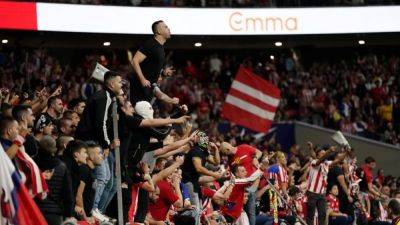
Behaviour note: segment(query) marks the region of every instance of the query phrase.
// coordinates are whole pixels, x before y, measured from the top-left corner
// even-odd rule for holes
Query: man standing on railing
[[[143,44],[134,56],[131,62],[135,73],[131,78],[131,100],[135,102],[142,101],[146,101],[151,102],[154,96],[160,100],[168,103],[175,104],[179,104],[179,99],[170,97],[164,93],[158,88],[157,83],[161,76],[171,76],[175,71],[170,67],[165,67],[166,59],[165,60],[164,44],[171,36],[169,27],[161,20],[152,23],[152,27],[153,37]]]

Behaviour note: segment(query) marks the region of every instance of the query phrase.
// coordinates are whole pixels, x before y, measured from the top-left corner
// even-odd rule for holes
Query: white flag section
[[[228,94],[226,99],[225,102],[231,104],[248,112],[258,116],[264,119],[273,120],[275,115],[275,113],[274,112],[270,112],[259,107],[234,96]]]
[[[280,93],[279,89],[267,81],[249,71],[242,67],[241,67],[238,72],[223,105],[222,112],[223,117],[233,122],[250,129],[259,132],[267,132],[275,116],[275,112],[280,100]]]
[[[109,71],[110,70],[100,64],[98,63],[97,63],[95,68],[93,72],[92,71],[92,75],[91,77],[97,80],[102,82],[104,81],[104,77],[105,73]]]
[[[242,92],[265,103],[274,107],[277,107],[279,103],[279,99],[273,97],[269,95],[267,95],[260,91],[237,80],[235,80],[232,84],[231,88]]]

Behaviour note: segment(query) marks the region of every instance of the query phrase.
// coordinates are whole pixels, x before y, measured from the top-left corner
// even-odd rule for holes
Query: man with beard
[[[46,112],[42,114],[48,116],[51,120],[56,129],[57,128],[60,117],[61,118],[63,111],[63,104],[61,98],[56,96],[53,96],[49,98],[47,102],[47,108]]]

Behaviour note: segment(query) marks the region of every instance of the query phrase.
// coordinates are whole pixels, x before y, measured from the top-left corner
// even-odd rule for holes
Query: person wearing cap
[[[74,209],[73,200],[72,183],[70,174],[65,164],[56,156],[57,148],[55,139],[49,135],[44,135],[39,142],[39,153],[37,159],[37,163],[41,171],[43,171],[49,190],[47,198],[43,199],[36,199],[37,204],[44,216],[46,220],[49,224],[56,225],[62,224],[65,218],[72,218]]]
[[[41,114],[43,115],[40,115],[36,122],[34,132],[36,140],[40,141],[43,136],[48,135],[52,135],[52,134],[54,130],[54,125],[52,122],[51,118],[45,114]]]

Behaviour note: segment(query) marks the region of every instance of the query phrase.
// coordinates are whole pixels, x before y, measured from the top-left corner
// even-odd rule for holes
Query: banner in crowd
[[[30,2],[14,2],[0,1],[0,29],[13,29],[68,32],[132,34],[151,34],[151,25],[154,21],[162,19],[168,24],[171,29],[172,34],[185,35],[277,35],[365,33],[400,32],[400,6],[338,7],[303,8],[259,8],[255,9],[233,8],[184,8],[162,7],[130,7],[71,4],[42,3]]]
[[[240,67],[235,79],[227,96],[221,112],[223,117],[237,124],[258,132],[268,132],[275,115],[275,112],[280,100],[280,90],[272,84],[251,72],[243,67]]]

